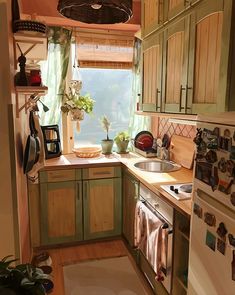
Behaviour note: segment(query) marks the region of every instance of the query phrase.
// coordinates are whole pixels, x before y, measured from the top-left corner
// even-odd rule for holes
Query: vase
[[[80,121],[84,119],[84,110],[76,109],[72,109],[71,111],[70,109],[70,114],[72,122],[73,121]]]
[[[129,142],[129,140],[123,140],[125,141],[121,141],[117,143],[116,144],[117,148],[117,152],[120,153],[127,153],[127,149]]]
[[[102,148],[102,153],[106,155],[107,155],[112,153],[113,141],[114,140],[102,140],[101,144]]]

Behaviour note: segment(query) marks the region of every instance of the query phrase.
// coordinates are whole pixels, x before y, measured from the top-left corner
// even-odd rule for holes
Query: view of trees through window
[[[111,129],[109,135],[109,137],[113,139],[116,133],[121,131],[128,130],[130,115],[130,107],[132,92],[132,70],[110,69],[104,69],[82,68],[80,71],[82,78],[82,85],[81,94],[83,95],[89,93],[96,102],[95,103],[94,110],[92,115],[85,114],[84,119],[80,124],[80,131],[79,133],[75,127],[74,130],[75,146],[90,144],[100,144],[101,140],[105,139],[106,135],[100,124],[100,119],[104,114],[111,120]]]

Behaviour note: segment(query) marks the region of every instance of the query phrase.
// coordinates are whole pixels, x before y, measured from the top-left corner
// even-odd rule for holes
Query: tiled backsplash
[[[154,136],[160,137],[162,138],[165,133],[170,137],[174,134],[190,138],[194,138],[196,134],[196,127],[194,126],[189,125],[185,125],[174,123],[169,122],[169,118],[165,118],[161,117],[163,118],[154,118],[152,124],[158,124],[157,133],[156,135],[156,130]],[[157,130],[154,128],[153,128],[153,129]],[[157,121],[158,119],[158,123]]]

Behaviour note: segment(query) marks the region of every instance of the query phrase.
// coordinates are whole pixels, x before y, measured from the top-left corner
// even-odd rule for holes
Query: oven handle
[[[155,209],[142,197],[140,200],[150,211],[160,219],[163,223],[162,228],[164,229],[168,229],[168,235],[173,233],[173,231],[172,226],[169,226],[169,225],[165,219],[157,210],[158,209]]]
[[[167,231],[168,236],[167,241],[167,250],[165,253],[166,257],[165,258],[166,265],[165,266],[165,268],[162,264],[161,269],[162,273],[167,277],[167,276],[171,275],[172,269],[172,259],[173,241],[173,231],[172,226],[169,226],[169,225],[161,214],[155,209],[141,196],[140,197],[140,201],[154,214],[163,222],[162,229],[168,230]]]

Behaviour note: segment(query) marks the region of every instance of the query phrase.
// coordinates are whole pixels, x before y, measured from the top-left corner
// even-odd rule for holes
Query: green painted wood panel
[[[137,180],[134,176],[127,172],[124,172],[123,183],[123,209],[122,207],[123,215],[123,228],[122,226],[123,235],[128,242],[128,244],[132,247],[134,247],[134,227],[135,211],[136,203],[139,197],[139,180]]]
[[[103,179],[91,180],[83,181],[83,196],[84,218],[84,239],[86,240],[102,238],[108,237],[117,236],[121,234],[122,214],[121,180],[121,178],[114,178],[110,179]],[[114,198],[113,208],[109,209],[114,211],[114,218],[113,222],[114,226],[113,230],[96,232],[91,232],[90,225],[90,214],[93,212],[90,212],[90,190],[97,187],[101,187],[106,186],[112,187]],[[99,209],[102,210],[102,205],[101,203]],[[96,198],[99,198],[98,194]]]
[[[183,114],[187,112],[185,107],[186,103],[186,90],[188,70],[188,60],[189,38],[189,31],[190,17],[186,16],[171,25],[167,26],[164,31],[163,54],[163,78],[162,85],[163,83],[162,90],[162,111],[168,113],[181,113]],[[183,52],[182,65],[182,69],[180,77],[180,83],[178,91],[179,95],[179,101],[172,103],[166,101],[167,97],[167,75],[173,75],[167,72],[167,65],[169,56],[168,55],[168,41],[172,36],[176,36],[176,34],[182,32],[184,36],[183,43]]]
[[[143,47],[142,58],[143,62],[142,71],[142,82],[143,80],[142,87],[142,110],[145,112],[162,112],[162,73],[163,51],[163,33],[154,33],[143,41]],[[156,69],[155,76],[149,73],[149,77],[145,77],[146,73],[144,73],[144,69],[146,64],[147,70],[150,66],[151,61],[146,59],[144,55],[146,51],[154,46],[158,46],[158,54],[156,58],[156,62],[155,67]],[[148,92],[151,90],[149,89],[146,90],[147,85],[144,85],[144,82],[146,79],[155,85],[157,87],[154,89],[151,88],[152,96],[148,98]],[[151,103],[150,104],[149,99],[151,99]]]
[[[71,181],[67,182],[47,183],[40,183],[40,206],[41,218],[40,222],[41,226],[41,245],[59,244],[76,241],[81,241],[83,238],[82,202],[82,182],[80,181],[74,182],[76,181]],[[49,237],[48,220],[48,197],[49,192],[59,190],[61,189],[72,189],[74,192],[74,196],[75,208],[71,208],[74,212],[76,224],[75,235],[63,237],[64,236],[58,237]],[[58,215],[58,219],[62,218]],[[68,215],[67,218],[70,218]],[[74,218],[72,215],[71,218]]]
[[[229,105],[229,99],[231,99],[228,86],[229,77],[230,73],[229,69],[230,67],[229,61],[230,55],[230,43],[231,29],[232,9],[233,1],[231,0],[223,1],[225,0],[204,0],[199,3],[195,8],[191,15],[190,36],[189,64],[188,86],[189,90],[187,91],[188,101],[188,109],[187,113],[197,114],[203,112],[219,112],[228,111]],[[219,74],[217,97],[216,101],[213,103],[195,103],[194,100],[195,91],[194,90],[196,76],[195,78],[194,73],[196,61],[196,39],[197,25],[207,17],[217,12],[222,12],[223,16],[221,40],[221,48],[218,49],[221,51],[220,59]],[[210,77],[213,73],[209,73]]]

